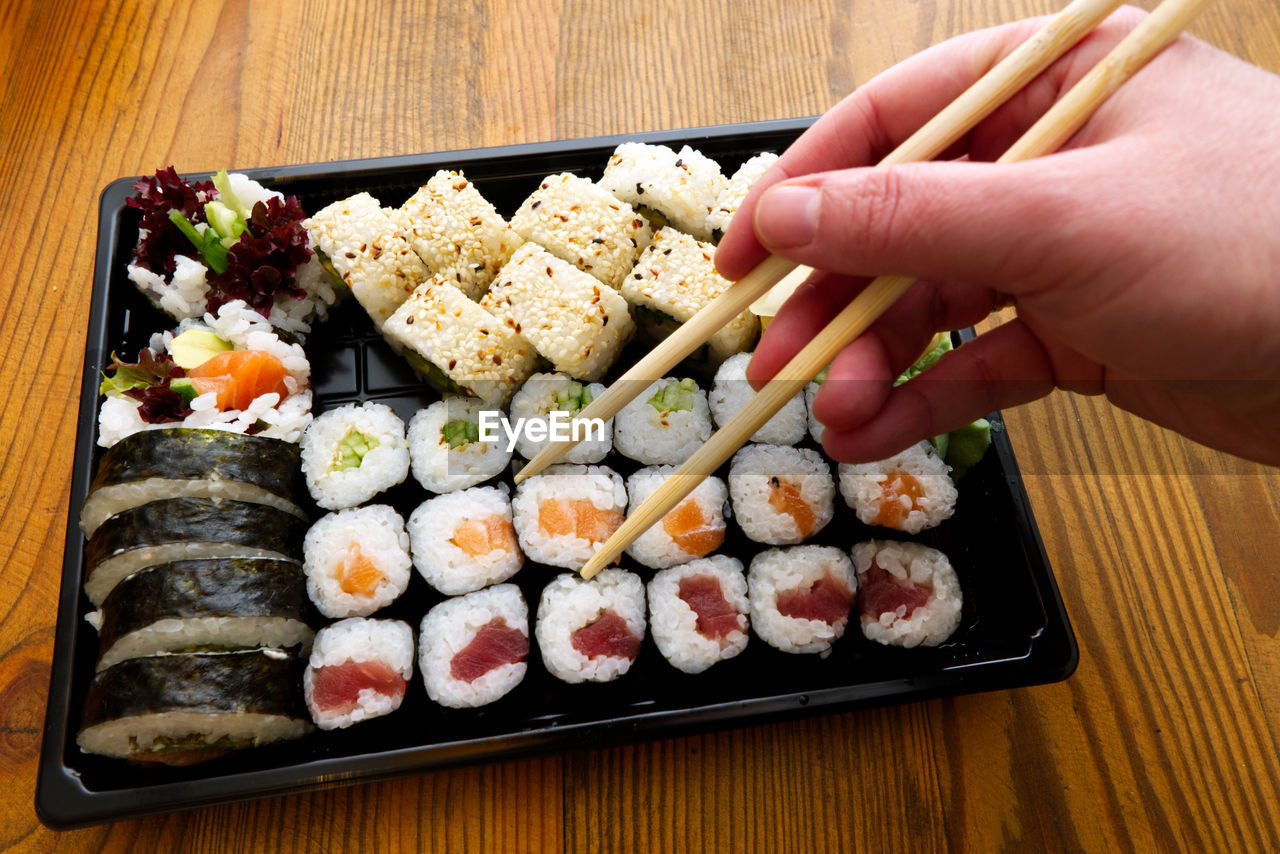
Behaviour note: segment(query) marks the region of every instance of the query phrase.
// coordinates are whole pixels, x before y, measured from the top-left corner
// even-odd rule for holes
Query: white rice
[[[455,657],[472,643],[482,628],[499,619],[528,638],[528,608],[518,587],[512,584],[505,584],[443,601],[430,610],[420,624],[419,665],[428,695],[434,702],[453,708],[469,708],[489,704],[506,695],[522,681],[528,668],[525,660],[499,665],[470,681],[454,678],[451,668]]]
[[[409,538],[402,519],[391,506],[370,505],[328,514],[313,525],[304,539],[304,569],[306,573],[308,594],[321,613],[330,618],[366,616],[393,602],[405,591],[410,579]],[[339,577],[343,558],[354,544],[384,575],[370,595],[343,591]]]
[[[655,382],[622,409],[616,417],[614,445],[619,453],[646,465],[681,464],[709,439],[711,432],[711,419],[706,392],[699,387],[692,390],[692,408],[672,411],[659,409],[649,402],[668,384],[681,382],[672,376]]]
[[[700,482],[695,489],[661,520],[642,533],[627,549],[627,554],[645,566],[659,569],[686,563],[709,554],[722,544],[726,530],[725,511],[728,494],[724,481],[711,475]],[[689,501],[697,505],[704,521],[704,528],[719,535],[719,544],[699,553],[690,553],[680,546],[668,531],[665,523],[681,510]],[[676,470],[673,465],[639,469],[626,480],[631,509],[637,508]]]
[[[326,412],[316,418],[304,433],[301,442],[302,467],[311,494],[319,506],[332,510],[356,506],[369,500],[379,493],[402,482],[408,475],[410,455],[403,422],[389,406],[374,401],[361,404],[349,404]],[[341,443],[356,432],[374,444],[353,467],[344,470],[338,467]]]
[[[864,524],[877,525],[887,499],[899,504],[903,518],[900,524],[890,526],[911,534],[936,526],[953,515],[958,492],[949,475],[950,469],[929,441],[922,441],[885,460],[866,464],[840,464],[838,468],[840,493]],[[897,494],[891,499],[886,498],[885,486],[895,474],[909,475],[917,481],[923,494],[918,498]]]
[[[527,459],[531,459],[551,444],[548,427],[534,428],[548,437],[542,441],[536,441],[530,436],[529,424],[550,425],[549,416],[556,408],[556,395],[569,392],[574,385],[587,390],[593,400],[604,393],[606,387],[600,383],[581,383],[562,373],[537,373],[530,377],[511,400],[510,420],[513,425],[524,419],[526,427],[517,433],[515,451]],[[573,447],[562,459],[566,462],[580,464],[596,463],[604,459],[612,448],[613,418],[603,422],[603,431],[586,432],[587,422],[578,422],[577,428],[591,437]],[[575,411],[561,418],[570,418],[577,415]],[[566,429],[575,429],[566,423]]]
[[[572,639],[575,632],[593,623],[607,611],[612,611],[623,620],[629,632],[637,639],[642,639],[645,631],[645,600],[643,583],[636,574],[621,569],[606,569],[589,581],[568,573],[557,576],[543,590],[537,612],[536,637],[544,665],[551,674],[568,683],[611,681],[625,674],[635,660],[624,656],[588,656],[574,648]]]
[[[737,522],[746,536],[755,541],[773,545],[782,545],[799,543],[822,530],[833,519],[835,488],[828,464],[817,451],[776,445],[748,445],[734,455],[728,478],[728,488]],[[771,502],[775,489],[784,486],[794,488],[814,516],[810,531],[803,531],[799,521],[782,503],[782,510]]]
[[[747,380],[746,370],[751,358],[751,353],[739,353],[727,358],[717,370],[709,400],[710,409],[718,426],[723,426],[751,400],[755,393]],[[802,394],[797,394],[758,430],[751,437],[750,441],[778,445],[793,445],[804,438],[807,424],[807,415]]]
[[[748,619],[749,603],[747,582],[741,562],[734,558],[719,555],[657,572],[647,586],[651,633],[660,652],[676,668],[687,673],[701,673],[719,661],[730,659],[744,650],[748,642]],[[717,637],[709,637],[698,630],[699,614],[680,594],[680,586],[683,579],[709,575],[718,581],[725,600],[737,613],[737,628]]]
[[[821,387],[820,383],[812,381],[806,385],[804,393],[809,433],[813,440],[820,445],[826,428],[814,415],[814,401]]]
[[[353,618],[339,621],[317,632],[303,679],[304,697],[316,725],[323,730],[344,728],[361,721],[389,714],[399,708],[403,698],[403,691],[394,697],[368,688],[360,689],[352,710],[320,709],[314,703],[313,694],[317,671],[323,668],[337,666],[350,662],[382,662],[403,677],[406,683],[412,678],[414,645],[411,627],[403,621]]]
[[[754,156],[743,163],[729,179],[719,193],[714,207],[707,219],[707,226],[714,237],[725,232],[737,211],[754,183],[779,159],[777,154],[770,152],[764,152]]]
[[[196,396],[189,405],[193,412],[180,422],[147,425],[139,413],[140,402],[126,397],[105,397],[99,412],[99,446],[109,447],[125,437],[141,430],[180,427],[221,429],[243,433],[254,427],[256,435],[296,442],[311,420],[310,364],[301,345],[282,341],[267,320],[242,301],[236,300],[223,305],[216,315],[206,313],[202,319],[187,318],[176,329],[151,336],[150,349],[157,354],[167,352],[174,337],[191,329],[204,329],[231,343],[236,350],[262,350],[278,358],[287,372],[284,382],[288,392],[284,401],[275,391],[259,396],[244,410],[218,411],[215,391]]]
[[[676,228],[704,241],[710,239],[711,232],[706,222],[727,182],[716,162],[686,145],[677,152],[666,146],[633,142],[620,144],[608,161],[599,184],[619,198],[641,210],[654,211]]]
[[[566,534],[551,534],[542,526],[541,512],[544,502],[551,500],[570,501],[585,500],[598,510],[616,512],[620,525],[627,503],[627,495],[622,478],[607,467],[564,464],[549,467],[544,473],[528,478],[517,486],[512,504],[515,526],[521,547],[528,558],[540,563],[577,570],[594,555],[605,539],[588,539],[573,532]]]
[[[432,587],[448,596],[468,593],[508,579],[522,568],[523,556],[516,545],[514,528],[511,532],[510,549],[496,549],[484,555],[472,556],[456,545],[453,538],[459,527],[468,522],[481,522],[495,516],[501,517],[510,529],[512,513],[506,485],[495,487],[477,487],[428,499],[418,506],[409,518],[409,530],[414,566]]]
[[[856,544],[852,550],[852,558],[861,588],[865,585],[873,564],[899,583],[930,588],[929,599],[908,614],[905,605],[900,605],[894,610],[875,613],[859,598],[860,621],[864,636],[879,643],[910,648],[917,646],[936,646],[949,638],[960,624],[963,601],[963,596],[955,571],[946,555],[940,551],[917,543],[874,540]]]
[[[494,411],[478,399],[450,396],[418,411],[409,422],[408,435],[412,474],[424,488],[434,493],[447,493],[473,486],[499,475],[510,462],[511,454],[504,441],[488,442],[478,441],[462,443],[452,447],[442,434],[445,424],[455,421],[466,421],[478,426],[481,411]]]
[[[847,614],[831,624],[819,619],[809,619],[786,616],[778,611],[778,598],[790,593],[807,591],[829,574],[848,588],[851,599],[857,588],[857,580],[852,563],[844,552],[834,547],[808,545],[782,549],[773,549],[760,553],[752,560],[748,578],[751,624],[757,634],[769,644],[785,652],[828,654],[833,643],[843,635],[848,623]]]

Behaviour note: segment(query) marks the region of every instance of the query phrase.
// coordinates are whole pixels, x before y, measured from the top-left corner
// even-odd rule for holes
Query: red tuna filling
[[[847,617],[853,599],[853,595],[844,581],[837,579],[828,571],[826,575],[806,589],[797,589],[778,594],[777,600],[777,610],[784,616],[797,619],[819,620],[828,624],[833,624]]]
[[[606,610],[597,619],[572,633],[571,644],[575,650],[590,659],[601,657],[618,657],[633,659],[638,655],[641,639],[631,632],[626,622],[612,610]]]
[[[528,637],[522,632],[508,625],[502,617],[495,617],[480,629],[469,643],[452,658],[450,665],[450,674],[453,679],[470,683],[498,667],[523,661],[527,658],[529,647]]]
[[[927,602],[932,592],[932,586],[914,584],[909,580],[899,578],[873,562],[862,578],[858,596],[860,612],[863,616],[878,619],[882,613],[898,613],[899,608],[905,608],[903,615],[909,618],[916,609]]]
[[[685,576],[679,581],[678,595],[697,615],[697,631],[707,638],[716,639],[726,636],[739,629],[738,613],[725,598],[719,579],[710,575]]]
[[[383,661],[373,660],[360,662],[350,661],[319,668],[314,671],[312,702],[317,709],[331,714],[346,714],[357,708],[360,690],[370,689],[379,694],[399,700],[403,697],[408,682],[398,672]]]

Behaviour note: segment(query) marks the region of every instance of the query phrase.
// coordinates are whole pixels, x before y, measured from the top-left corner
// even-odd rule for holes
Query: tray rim
[[[508,734],[328,759],[163,785],[94,792],[79,784],[75,770],[61,763],[61,748],[67,737],[73,671],[83,557],[83,544],[78,525],[79,505],[91,479],[96,434],[97,370],[106,344],[111,266],[118,237],[118,213],[131,193],[136,176],[109,181],[99,195],[98,236],[81,381],[76,439],[51,672],[34,799],[37,818],[49,828],[60,830],[242,801],[404,777],[445,768],[607,746],[849,710],[1055,682],[1068,678],[1079,664],[1079,648],[1005,430],[993,430],[992,442],[1010,493],[1034,585],[1046,615],[1047,626],[1033,637],[1028,655],[947,670],[948,684],[912,677],[860,684],[852,698],[848,686],[631,715],[625,718],[555,725]],[[625,141],[662,143],[803,132],[817,117],[803,117],[402,155],[234,170],[285,188],[290,181],[359,172],[372,176],[463,161],[473,163],[611,147]]]

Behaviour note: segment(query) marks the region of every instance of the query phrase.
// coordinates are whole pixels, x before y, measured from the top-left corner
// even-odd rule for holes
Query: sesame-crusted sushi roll
[[[834,516],[835,487],[828,463],[814,450],[774,445],[748,445],[734,455],[728,478],[728,488],[737,522],[746,536],[754,541],[774,545],[794,544],[804,541],[823,529]]]
[[[615,418],[614,446],[619,453],[647,465],[682,463],[707,441],[712,432],[711,417],[706,394],[692,378],[671,378],[658,381],[624,407]]]
[[[404,227],[411,245],[434,274],[454,284],[471,299],[480,299],[498,272],[523,240],[461,172],[440,170],[407,200],[398,212],[398,220]]]
[[[832,644],[844,634],[857,588],[857,579],[850,558],[840,549],[826,546],[806,545],[782,549],[771,549],[759,554],[752,560],[748,576],[751,624],[756,633],[769,644],[785,652],[828,654]]]
[[[361,404],[349,404],[324,413],[312,422],[301,441],[301,463],[311,495],[321,508],[336,510],[362,504],[381,492],[404,481],[408,474],[410,459],[404,424],[390,407],[375,401]]]
[[[666,146],[632,142],[619,145],[605,167],[600,185],[623,201],[628,202],[658,226],[668,224],[701,240],[710,240],[711,232],[707,224],[707,218],[714,208],[721,190],[727,182],[716,162],[686,145],[677,152]]]
[[[568,173],[547,176],[525,201],[512,219],[511,226],[524,239],[535,243],[613,288],[617,290],[652,236],[651,225],[630,206],[589,179]]]
[[[949,475],[950,469],[928,441],[922,441],[885,460],[866,464],[840,464],[838,468],[840,493],[864,524],[886,527],[913,534],[938,525],[953,514],[958,493]]]
[[[740,353],[726,359],[716,372],[709,398],[709,405],[717,425],[724,426],[751,400],[755,393],[747,379],[747,367],[751,358],[750,353]],[[802,392],[787,401],[785,405],[751,436],[750,441],[778,445],[794,445],[804,438],[807,426],[807,413]]]
[[[582,464],[600,462],[612,448],[613,418],[600,423],[595,430],[590,422],[573,420],[595,397],[604,393],[605,387],[599,383],[582,384],[563,374],[539,373],[532,376],[512,398],[510,419],[514,424],[523,421],[523,427],[517,432],[515,450],[527,459],[531,459],[559,436],[583,439],[562,457],[566,462]]]
[[[414,647],[412,631],[407,623],[397,620],[351,618],[339,621],[317,632],[303,677],[304,696],[314,722],[320,729],[329,730],[348,727],[358,722],[390,714],[400,707],[413,672]]]
[[[645,631],[645,598],[643,582],[636,574],[620,569],[606,569],[589,581],[572,574],[560,574],[543,589],[538,608],[535,632],[544,665],[551,674],[568,683],[612,681],[628,672],[637,657]]]
[[[576,379],[591,381],[601,379],[635,331],[626,300],[613,289],[533,243],[525,243],[511,257],[481,302],[482,306],[523,337],[558,370]]]
[[[858,576],[857,606],[863,633],[868,639],[882,644],[906,647],[935,646],[947,640],[959,626],[963,604],[962,592],[954,569],[944,552],[916,543],[872,540],[854,545],[851,556]]]
[[[770,152],[763,152],[752,157],[743,163],[724,185],[719,193],[715,204],[707,219],[707,227],[711,233],[711,240],[718,242],[727,229],[729,224],[754,183],[779,159],[777,154]]]
[[[650,631],[659,650],[675,668],[687,673],[701,673],[718,662],[738,655],[748,644],[748,586],[741,562],[734,558],[718,555],[657,572],[647,585]]]
[[[514,523],[521,547],[527,557],[539,563],[572,569],[579,569],[617,529],[624,521],[627,496],[622,478],[607,467],[563,464],[550,467],[543,473],[529,478],[518,485],[512,502]]]
[[[315,244],[371,318],[376,328],[380,328],[417,287],[431,278],[431,272],[409,245],[404,228],[396,219],[393,211],[382,207],[378,199],[363,192],[333,203],[316,213],[304,222]]]
[[[725,507],[729,496],[724,483],[719,477],[710,476],[702,480],[694,490],[656,523],[639,535],[626,550],[628,555],[647,567],[660,569],[685,563],[710,554],[723,544],[726,532]],[[657,466],[638,470],[627,479],[627,487],[631,508],[638,507],[675,472],[675,466]]]
[[[304,543],[304,569],[307,575],[307,593],[322,615],[333,618],[366,616],[394,602],[407,588],[410,578],[409,538],[403,520],[393,508],[385,505],[369,505],[328,514],[316,522],[307,533]]]
[[[636,310],[636,320],[650,337],[661,338],[692,317],[726,290],[730,283],[716,272],[713,261],[714,247],[671,228],[661,228],[655,234],[654,239],[644,251],[630,274],[624,280],[621,293]],[[748,309],[733,319],[711,337],[708,343],[710,358],[716,362],[752,346],[759,329],[758,319]]]
[[[505,404],[516,390],[536,370],[537,354],[527,341],[500,319],[468,298],[463,292],[438,275],[417,289],[386,323],[382,331],[420,373],[443,391],[472,395],[492,406]]]
[[[434,493],[446,493],[470,487],[495,477],[507,467],[511,458],[511,451],[501,437],[494,441],[482,441],[480,434],[481,413],[487,410],[485,404],[476,399],[450,395],[417,412],[410,421],[408,431],[412,474],[424,488]]]
[[[436,703],[450,708],[470,708],[489,704],[505,696],[521,682],[526,672],[529,647],[528,608],[518,587],[513,584],[504,584],[448,599],[432,608],[422,620],[419,638],[419,664],[428,696]]]
[[[518,547],[512,521],[511,506],[505,486],[499,487],[477,487],[428,499],[418,506],[410,516],[409,531],[414,565],[431,586],[447,595],[463,594],[506,580],[519,571],[523,564],[523,556]]]

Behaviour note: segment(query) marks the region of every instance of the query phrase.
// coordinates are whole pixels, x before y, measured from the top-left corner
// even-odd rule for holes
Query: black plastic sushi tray
[[[685,675],[668,664],[648,638],[631,672],[610,684],[567,685],[548,674],[534,651],[525,680],[506,698],[479,710],[451,710],[432,704],[416,674],[400,710],[383,719],[335,732],[316,732],[295,742],[261,747],[188,768],[146,767],[82,752],[75,741],[98,650],[96,632],[84,619],[90,605],[82,592],[84,542],[76,521],[101,450],[95,447],[98,380],[113,351],[135,353],[153,333],[174,325],[137,294],[124,271],[137,236],[137,214],[126,206],[133,178],[111,182],[101,194],[98,244],[49,699],[35,804],[42,822],[63,828],[428,771],[436,768],[603,745],[867,706],[1063,680],[1074,670],[1079,654],[999,414],[993,414],[993,448],[962,480],[955,516],[915,539],[947,552],[960,578],[965,602],[961,626],[948,642],[932,650],[883,647],[863,639],[855,624],[826,657],[783,654],[754,637],[744,653],[700,675]],[[399,204],[440,168],[460,169],[508,217],[544,176],[568,170],[597,179],[616,144],[628,140],[692,146],[720,162],[727,173],[755,152],[784,149],[812,120],[789,120],[659,133],[244,171],[267,186],[298,196],[307,212],[361,190],[390,205]],[[437,396],[381,341],[359,308],[348,302],[307,338],[318,411],[342,403],[377,399],[390,405],[406,419]],[[377,615],[403,619],[414,626],[440,597],[416,573],[405,596]],[[879,535],[844,507],[813,541],[842,547]],[[529,563],[515,578],[531,606],[556,570]],[[428,495],[411,480],[384,497],[406,517]],[[761,547],[733,533],[722,550],[747,562]],[[625,476],[636,466],[608,459]]]

